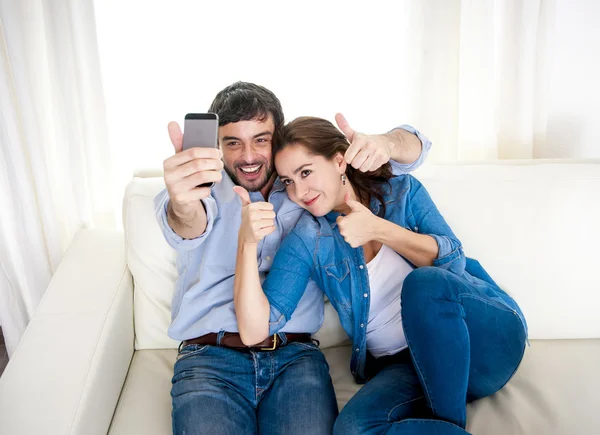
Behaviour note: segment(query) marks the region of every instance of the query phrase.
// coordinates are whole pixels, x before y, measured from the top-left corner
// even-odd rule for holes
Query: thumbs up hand
[[[272,204],[267,202],[258,202],[252,203],[248,191],[244,188],[240,186],[236,186],[232,189],[240,197],[242,204],[242,219],[238,234],[238,243],[249,244],[256,244],[265,237],[275,230],[275,212]]]
[[[394,145],[386,135],[369,135],[357,132],[352,129],[348,122],[342,114],[338,113],[335,117],[338,127],[344,134],[350,143],[350,145],[344,156],[347,163],[363,172],[375,171],[390,160]]]
[[[351,199],[350,193],[346,193],[345,200],[349,210],[347,216],[339,216],[336,221],[340,232],[346,242],[354,248],[364,245],[373,239],[379,218],[373,214],[370,210],[358,201]]]

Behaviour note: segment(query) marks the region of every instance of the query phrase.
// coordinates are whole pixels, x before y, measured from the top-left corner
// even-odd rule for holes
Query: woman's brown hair
[[[349,146],[347,138],[331,123],[327,120],[315,117],[299,117],[282,127],[273,143],[273,156],[290,145],[302,145],[312,154],[322,156],[330,160],[339,152],[343,157]],[[389,182],[393,175],[390,164],[386,163],[376,170],[366,173],[347,165],[346,174],[356,191],[361,203],[369,202],[371,197],[375,197],[382,205],[381,215],[385,215],[385,202],[383,198],[383,185]]]

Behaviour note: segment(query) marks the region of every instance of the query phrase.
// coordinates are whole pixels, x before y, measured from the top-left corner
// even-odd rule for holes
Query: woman
[[[235,285],[236,312],[241,336],[247,345],[259,342],[278,331],[290,318],[310,278],[324,291],[339,314],[341,324],[353,342],[351,369],[357,382],[367,383],[344,407],[335,424],[334,433],[345,434],[466,434],[466,402],[495,393],[513,376],[523,356],[527,333],[525,320],[516,302],[500,289],[478,263],[465,257],[461,244],[440,214],[423,186],[411,175],[393,177],[388,163],[372,173],[363,173],[347,165],[343,156],[349,145],[345,137],[328,120],[306,117],[297,119],[284,127],[273,150],[276,168],[291,200],[306,210],[295,228],[283,241],[268,275],[262,286],[258,275],[256,245],[271,230],[268,209],[251,213],[245,208],[240,230]]]

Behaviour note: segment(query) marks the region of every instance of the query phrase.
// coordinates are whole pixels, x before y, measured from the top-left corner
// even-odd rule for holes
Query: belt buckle
[[[273,336],[273,343],[274,341],[273,347],[261,347],[260,349],[263,351],[271,351],[276,349],[277,347],[277,336],[276,332]]]

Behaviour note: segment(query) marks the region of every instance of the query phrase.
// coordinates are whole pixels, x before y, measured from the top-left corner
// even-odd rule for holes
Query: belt
[[[211,333],[195,338],[183,341],[182,348],[190,344],[203,345],[211,345],[239,349],[270,350],[274,350],[283,346],[281,339],[277,334],[270,336],[262,342],[249,346],[245,345],[242,341],[238,333],[225,332],[221,338],[220,342],[218,342],[218,333]],[[286,343],[297,342],[311,342],[311,335],[307,333],[285,333]]]

